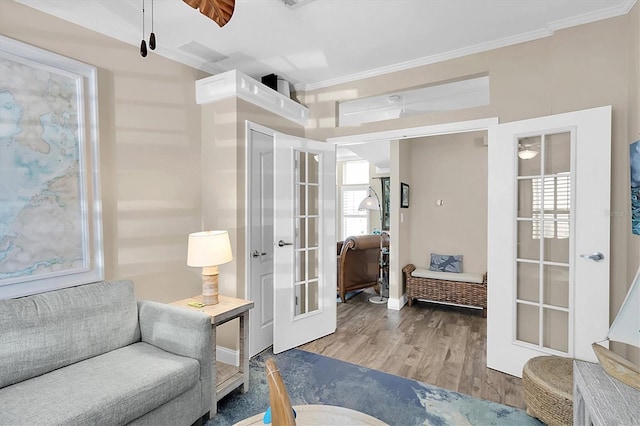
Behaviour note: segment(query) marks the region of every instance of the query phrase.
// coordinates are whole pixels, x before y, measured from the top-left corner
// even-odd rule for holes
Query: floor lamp
[[[368,196],[362,200],[359,206],[359,210],[369,210],[378,211],[380,222],[380,241],[379,264],[379,275],[378,279],[379,289],[379,296],[370,297],[369,302],[377,304],[381,304],[386,303],[388,298],[382,295],[384,282],[383,273],[383,247],[382,224],[383,218],[380,200],[375,190],[371,186],[368,189]]]

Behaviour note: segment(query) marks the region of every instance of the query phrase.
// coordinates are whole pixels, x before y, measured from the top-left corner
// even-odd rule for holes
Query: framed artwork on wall
[[[409,185],[405,183],[401,183],[401,203],[400,207],[403,208],[408,208],[409,206],[409,189],[410,191]]]
[[[390,177],[380,177],[381,183],[382,201],[381,199],[382,207],[382,231],[389,231],[390,227]]]
[[[97,281],[104,279],[98,145],[97,92],[97,71],[95,67],[4,37],[0,36],[0,102],[4,111],[0,128],[0,199],[3,207],[0,211],[0,298],[12,298]]]
[[[630,180],[631,202],[631,223],[632,233],[636,235],[640,235],[640,139],[630,145]]]

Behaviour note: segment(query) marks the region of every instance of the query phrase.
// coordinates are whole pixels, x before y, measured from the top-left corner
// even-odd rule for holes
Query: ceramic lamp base
[[[202,274],[202,281],[203,285],[202,294],[203,303],[206,305],[214,305],[219,303],[218,277],[219,275],[218,266],[214,266],[212,267],[203,267]]]

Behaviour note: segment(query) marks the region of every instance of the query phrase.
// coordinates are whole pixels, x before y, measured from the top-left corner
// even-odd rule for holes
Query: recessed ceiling
[[[234,14],[229,22],[222,28],[180,0],[154,0],[154,26],[158,47],[152,54],[159,54],[213,74],[235,68],[255,78],[274,73],[293,83],[297,89],[308,90],[496,48],[551,35],[555,30],[624,14],[630,10],[637,0],[316,0],[294,8],[286,7],[282,0],[237,0]],[[142,0],[14,0],[133,45],[130,53],[137,56],[142,34]],[[151,0],[145,0],[147,39],[151,26]]]

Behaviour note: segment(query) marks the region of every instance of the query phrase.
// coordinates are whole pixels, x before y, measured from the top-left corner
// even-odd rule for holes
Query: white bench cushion
[[[410,274],[414,277],[436,279],[441,280],[454,281],[476,283],[480,284],[483,283],[483,274],[477,273],[473,273],[469,272],[459,273],[443,272],[433,271],[423,268],[417,268]]]

